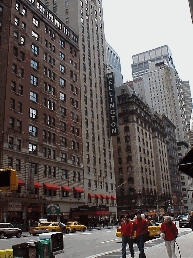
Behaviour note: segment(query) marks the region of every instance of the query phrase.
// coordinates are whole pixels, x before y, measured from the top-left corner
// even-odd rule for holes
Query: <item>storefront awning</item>
[[[84,189],[83,189],[80,187],[74,187],[74,190],[75,192],[84,193]]]
[[[108,195],[106,195],[106,199],[110,199],[112,198]]]
[[[72,191],[72,188],[68,186],[64,185],[61,186],[63,191],[69,191],[67,192]]]
[[[100,199],[102,197],[98,194],[95,194],[95,198]]]
[[[20,186],[24,186],[26,184],[20,179],[18,179],[18,185]]]
[[[48,189],[60,190],[60,187],[58,185],[54,184],[44,183],[44,186]]]
[[[101,198],[104,199],[106,199],[106,195],[102,194],[101,193]]]
[[[96,196],[94,194],[90,193],[88,193],[88,197],[90,198],[94,198]]]
[[[34,182],[34,187],[37,188],[41,188],[43,186],[38,182]]]
[[[112,200],[116,200],[116,198],[113,194],[111,197]]]

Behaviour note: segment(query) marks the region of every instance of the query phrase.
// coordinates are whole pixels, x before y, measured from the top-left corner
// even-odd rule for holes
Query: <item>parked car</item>
[[[22,234],[22,230],[19,228],[14,227],[11,223],[0,223],[0,239],[2,239],[6,236],[8,237],[17,236],[15,237],[20,238]]]
[[[83,231],[83,232],[87,230],[87,227],[85,225],[81,225],[79,222],[75,221],[73,222],[67,222],[66,226],[67,226],[68,229],[69,227],[74,234],[76,231]]]
[[[59,222],[54,222],[42,221],[38,223],[38,226],[34,227],[30,227],[30,234],[35,235],[48,232],[62,232],[67,234],[72,230],[66,226],[66,225]]]
[[[161,226],[159,224],[152,221],[147,220],[149,221],[147,221],[148,227],[149,237],[153,237],[161,235],[160,234],[160,230]],[[117,229],[116,236],[118,237],[122,237],[121,231],[121,227],[117,227]],[[134,239],[136,236],[135,231],[134,233]],[[133,220],[130,221],[133,222]]]
[[[179,226],[180,228],[185,227],[190,227],[190,223],[189,216],[187,215],[183,216],[182,216],[179,221]]]

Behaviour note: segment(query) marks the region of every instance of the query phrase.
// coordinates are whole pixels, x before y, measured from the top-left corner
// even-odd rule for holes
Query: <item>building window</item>
[[[21,133],[22,129],[22,121],[18,120],[17,121],[17,128]]]
[[[25,45],[25,38],[26,37],[22,36],[21,35],[20,40],[21,45]]]
[[[18,26],[19,26],[19,18],[15,17],[15,25]]]
[[[65,117],[66,115],[66,108],[62,107],[60,107],[60,113],[63,114],[61,115]]]
[[[38,129],[36,126],[30,125],[29,126],[29,133],[33,136],[37,137]]]
[[[63,49],[65,46],[65,41],[62,39],[60,39],[60,44]],[[60,51],[60,53],[61,53],[61,52]]]
[[[35,46],[37,45],[32,44],[31,48],[33,53],[36,55],[40,54],[39,53],[39,47]]]
[[[9,167],[12,168],[13,166],[13,158],[9,157],[8,158],[8,169]]]
[[[30,100],[31,100],[36,103],[37,103],[38,99],[38,94],[32,91],[30,91]]]
[[[60,100],[63,100],[61,101],[66,102],[66,94],[65,94],[61,92],[60,93]]]
[[[66,169],[62,169],[61,172],[61,179],[68,179],[68,171]]]
[[[26,24],[23,22],[22,21],[21,27],[24,32],[26,29]]]
[[[12,64],[12,73],[17,74],[17,65],[16,64]]]
[[[31,84],[35,85],[33,86],[38,86],[38,78],[35,76],[31,74],[31,81],[30,79]]]
[[[30,107],[30,118],[36,119],[37,117],[37,110],[33,108]]]
[[[16,171],[19,172],[21,171],[21,160],[17,159],[16,160]]]
[[[60,58],[65,61],[65,54],[61,52],[60,53]]]
[[[15,99],[11,98],[10,101],[10,109],[15,110]]]
[[[34,37],[37,42],[39,39],[39,35],[35,32],[32,30],[32,37]]]
[[[14,138],[13,137],[9,137],[8,142],[8,146],[10,149],[14,149],[13,148],[14,144],[13,146]]]
[[[19,95],[23,95],[23,86],[21,85],[19,85],[18,89],[18,93]]]
[[[62,86],[64,88],[66,86],[66,82],[65,79],[64,79],[60,77],[60,86]]]
[[[25,69],[21,68],[19,70],[19,77],[24,78],[24,70]]]
[[[61,153],[61,161],[67,162],[67,154],[65,153]]]
[[[36,70],[38,70],[39,65],[38,62],[32,59],[31,60],[31,67]]]
[[[29,153],[37,155],[37,145],[32,143],[29,143]]]
[[[60,65],[60,71],[63,73],[65,73],[65,68],[61,63]]]
[[[39,27],[39,20],[37,20],[34,16],[32,20],[32,21],[35,26],[38,27]]]
[[[11,89],[14,93],[16,90],[16,82],[12,81],[11,84]]]
[[[9,123],[9,127],[12,128],[14,128],[14,121],[15,121],[13,117],[10,117]]]
[[[16,144],[16,149],[17,151],[21,151],[21,140],[19,139],[17,139]]]
[[[18,55],[18,48],[14,46],[13,49],[13,55],[17,57]]]

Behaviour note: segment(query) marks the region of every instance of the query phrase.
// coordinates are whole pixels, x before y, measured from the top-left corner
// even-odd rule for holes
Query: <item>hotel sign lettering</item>
[[[109,73],[108,75],[107,73],[107,80],[108,98],[109,109],[110,131],[110,135],[113,136],[118,135],[118,121],[117,116],[116,101],[114,85],[114,77],[113,73]]]

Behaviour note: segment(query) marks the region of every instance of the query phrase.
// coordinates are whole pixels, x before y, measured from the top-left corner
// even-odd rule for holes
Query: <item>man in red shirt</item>
[[[161,225],[161,232],[165,233],[165,244],[168,255],[169,258],[177,258],[177,256],[175,254],[175,240],[178,234],[178,230],[175,225],[171,220],[171,218],[170,216],[166,216],[163,223]]]
[[[141,213],[139,210],[137,213],[137,217],[134,221],[133,224],[134,230],[136,233],[136,237],[137,245],[140,251],[139,258],[146,258],[146,256],[144,252],[144,248],[145,236],[148,232],[148,227],[146,219],[141,217]]]
[[[126,247],[127,243],[129,244],[130,254],[131,252],[131,257],[134,258],[133,239],[132,241],[132,239],[134,231],[133,230],[133,225],[131,221],[130,223],[130,217],[128,214],[125,218],[125,219],[121,224],[122,241],[122,258],[126,258]]]

